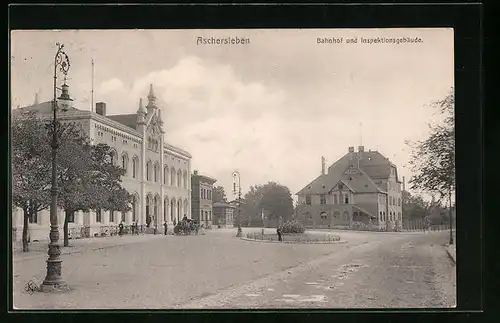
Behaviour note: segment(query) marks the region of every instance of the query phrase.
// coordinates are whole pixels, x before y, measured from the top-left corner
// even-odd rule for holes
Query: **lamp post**
[[[63,50],[64,44],[55,43],[58,48],[54,59],[53,92],[53,99],[52,103],[53,107],[52,134],[51,149],[52,147],[52,181],[51,194],[50,217],[50,241],[48,247],[47,274],[44,280],[40,287],[40,291],[55,291],[68,288],[62,277],[61,269],[62,261],[60,258],[59,233],[57,211],[57,196],[58,192],[57,173],[57,150],[59,146],[57,133],[58,129],[58,124],[57,115],[58,105],[56,96],[57,94],[57,68],[65,75],[64,82],[61,88],[62,92],[59,98],[60,104],[63,111],[68,108],[72,100],[69,95],[68,91],[68,87],[66,83],[66,76],[70,67],[70,63],[69,58]]]
[[[240,174],[238,171],[234,171],[232,175],[234,179],[233,186],[233,190],[236,195],[237,192],[238,196],[238,216],[237,223],[238,229],[236,237],[242,237],[243,235],[241,227],[241,179]],[[238,178],[238,188],[236,188],[236,178]]]

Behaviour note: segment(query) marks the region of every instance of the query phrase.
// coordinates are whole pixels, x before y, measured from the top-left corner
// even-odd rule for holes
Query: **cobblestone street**
[[[297,306],[316,307],[395,307],[450,306],[454,304],[453,266],[445,250],[446,234],[441,232],[433,233],[409,233],[391,234],[364,232],[338,232],[344,244],[273,244],[245,241],[234,237],[235,230],[212,230],[201,236],[146,236],[82,240],[74,243],[79,252],[63,255],[63,277],[74,290],[60,295],[37,293],[31,295],[23,289],[29,279],[40,285],[45,276],[46,259],[41,252],[36,255],[14,253],[14,308],[62,309],[205,308],[256,308]],[[246,233],[261,229],[243,229]],[[331,293],[330,286],[334,286],[335,293]]]

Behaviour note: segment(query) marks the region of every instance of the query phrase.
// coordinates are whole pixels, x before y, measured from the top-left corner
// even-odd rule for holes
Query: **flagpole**
[[[91,98],[91,112],[93,112],[94,106],[94,60],[92,57],[92,81]]]

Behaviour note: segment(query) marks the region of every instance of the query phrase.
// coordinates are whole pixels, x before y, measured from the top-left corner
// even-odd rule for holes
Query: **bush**
[[[305,232],[305,228],[303,224],[295,220],[291,220],[286,222],[280,226],[281,231],[285,234],[286,233],[301,234]]]

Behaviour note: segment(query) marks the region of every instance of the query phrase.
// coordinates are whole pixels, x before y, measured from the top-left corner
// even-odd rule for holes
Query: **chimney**
[[[325,175],[325,158],[323,155],[321,158],[321,166],[322,166],[321,170],[321,174],[324,175]]]
[[[358,148],[358,152],[364,152],[364,146],[359,146]]]
[[[354,147],[352,146],[348,148],[348,152],[351,153],[355,152],[354,151]]]
[[[96,113],[103,116],[106,116],[106,103],[102,102],[97,102],[96,105]]]

